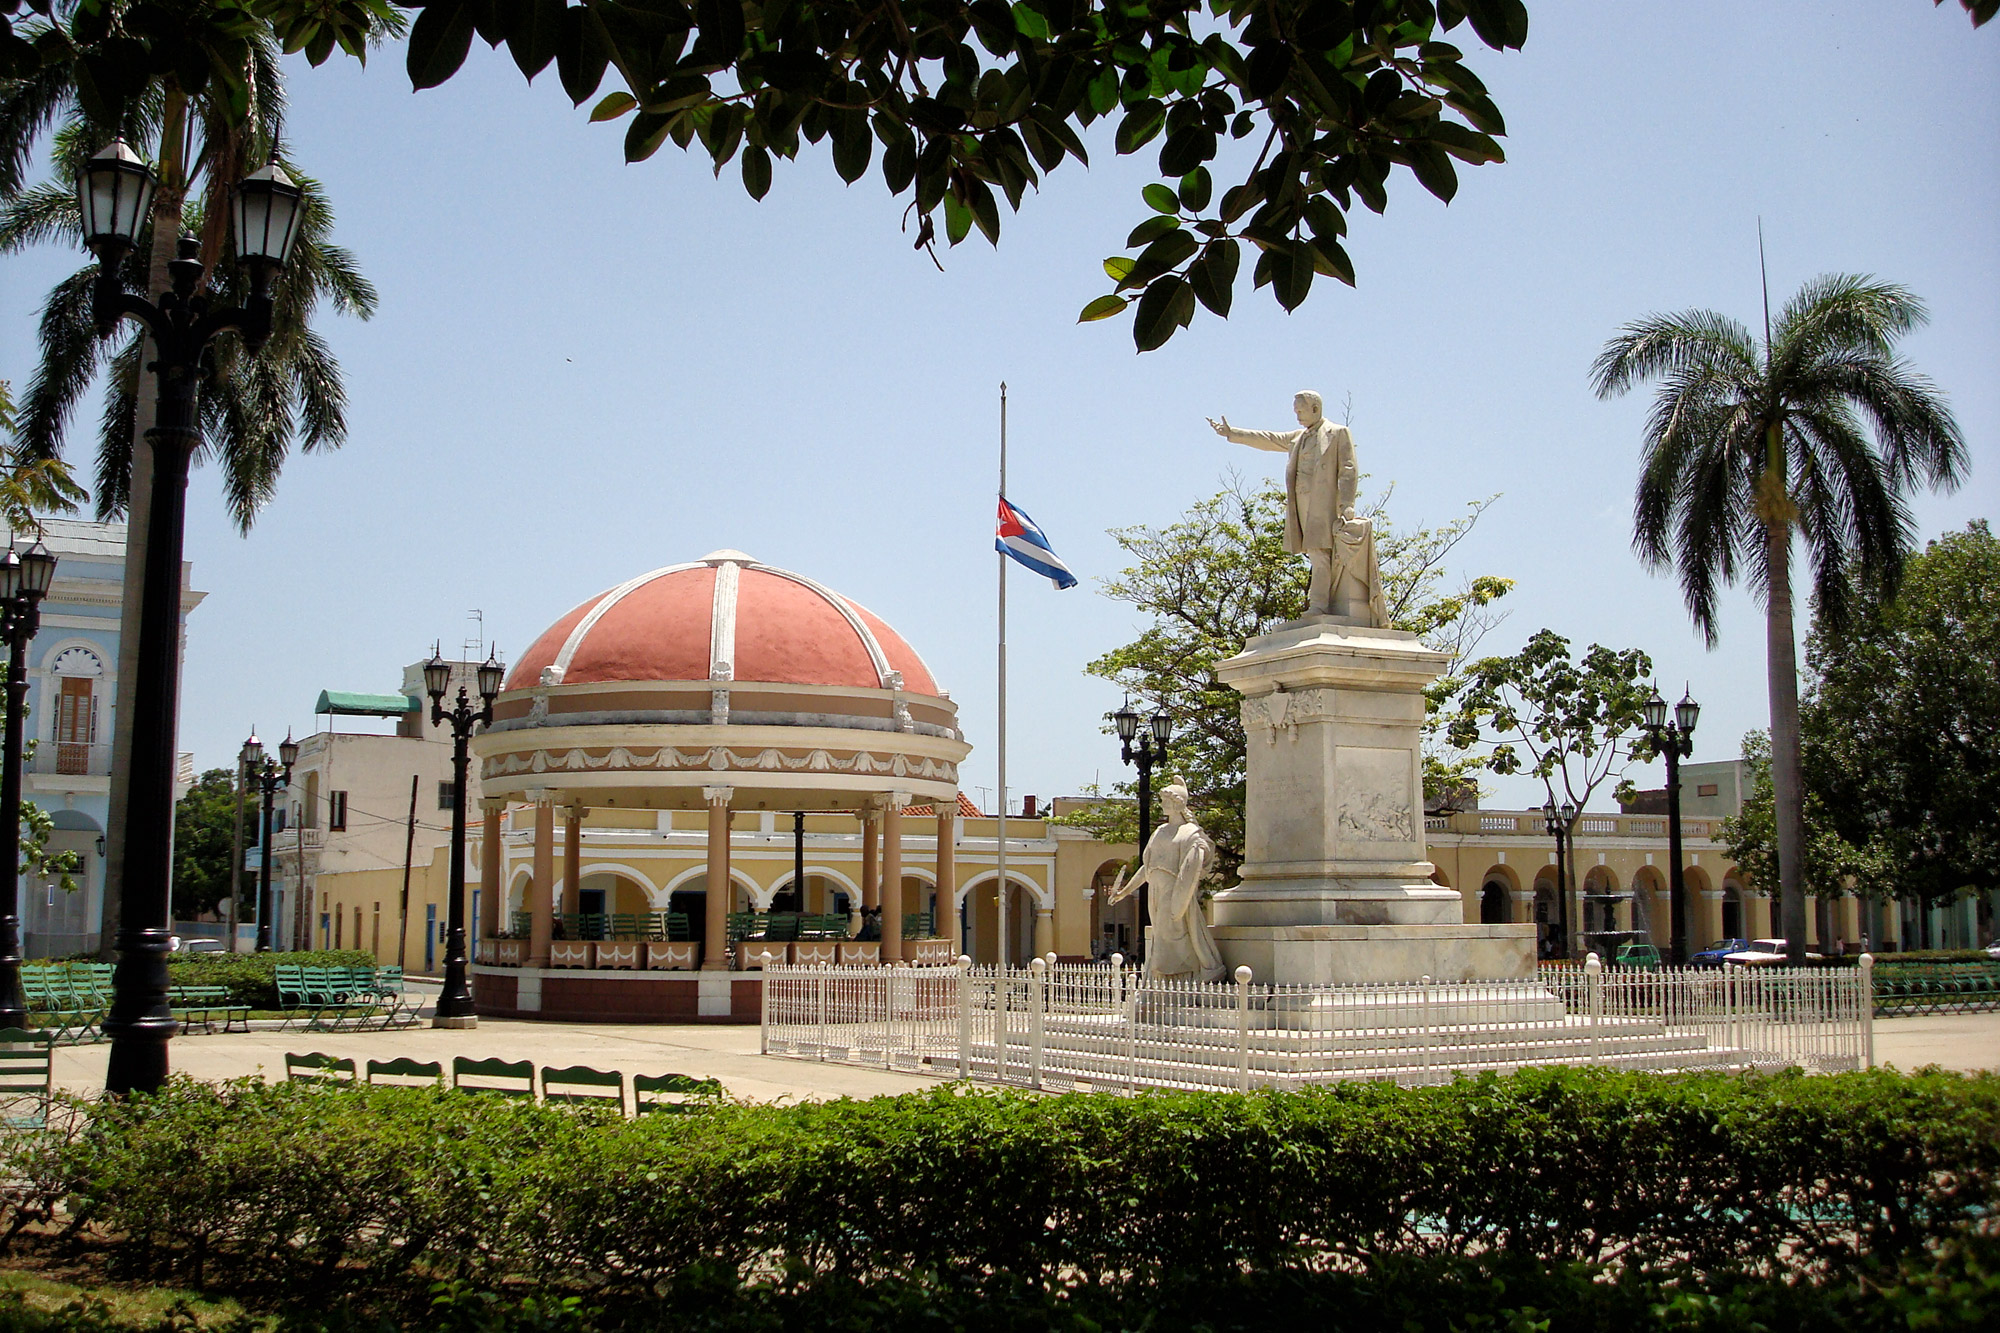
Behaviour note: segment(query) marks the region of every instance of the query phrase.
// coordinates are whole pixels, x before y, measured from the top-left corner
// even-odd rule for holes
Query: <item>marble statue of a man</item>
[[[1370,520],[1355,513],[1359,474],[1351,431],[1324,419],[1321,396],[1305,390],[1294,397],[1294,409],[1301,429],[1287,433],[1233,428],[1225,418],[1208,420],[1212,428],[1227,440],[1259,449],[1286,453],[1287,524],[1285,550],[1308,555],[1311,571],[1307,614],[1332,614],[1376,629],[1389,627]]]
[[[1144,847],[1139,873],[1126,882],[1122,869],[1107,896],[1107,905],[1117,904],[1143,884],[1150,884],[1152,923],[1145,964],[1146,975],[1163,979],[1221,980],[1225,974],[1224,964],[1202,911],[1200,888],[1203,877],[1216,858],[1213,841],[1189,816],[1187,786],[1176,777],[1160,795],[1164,819]]]

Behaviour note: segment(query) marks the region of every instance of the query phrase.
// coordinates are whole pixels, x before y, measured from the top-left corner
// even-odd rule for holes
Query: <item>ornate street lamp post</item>
[[[1569,867],[1572,829],[1579,809],[1573,803],[1566,801],[1558,808],[1552,797],[1543,808],[1545,830],[1555,839],[1558,871],[1557,920],[1560,941],[1557,956],[1566,959],[1571,956],[1571,944],[1569,906],[1572,890]]]
[[[505,669],[492,655],[477,668],[477,687],[483,705],[476,709],[470,705],[466,686],[460,684],[454,706],[447,711],[442,702],[450,683],[451,665],[436,652],[423,668],[426,690],[432,702],[431,717],[433,724],[450,723],[453,735],[454,792],[447,914],[447,936],[442,989],[434,1011],[433,1028],[475,1028],[478,1022],[469,984],[465,919],[465,851],[468,772],[468,740],[474,726],[491,723],[493,702],[503,685]],[[498,892],[498,886],[486,886],[486,892]]]
[[[119,952],[112,1006],[102,1028],[112,1038],[105,1085],[111,1093],[157,1090],[168,1073],[168,1042],[176,1025],[169,1007],[170,891],[176,705],[179,693],[181,576],[186,487],[191,456],[199,445],[198,394],[202,356],[213,338],[234,329],[254,355],[271,334],[273,279],[286,262],[299,229],[301,192],[274,163],[237,184],[231,208],[235,257],[247,269],[252,291],[242,308],[216,307],[196,290],[204,273],[198,240],[183,235],[169,267],[170,287],[156,302],[124,292],[118,270],[149,221],[154,182],[150,169],[119,139],[86,163],[75,181],[86,243],[101,263],[93,291],[93,312],[99,331],[108,334],[127,316],[141,321],[154,342],[150,367],[158,378],[157,424],[145,436],[155,458],[142,577],[125,836]]]
[[[0,557],[0,636],[4,636],[8,651],[4,730],[4,767],[0,767],[0,1028],[26,1028],[26,1001],[20,978],[21,950],[19,877],[20,850],[21,772],[23,761],[23,723],[28,685],[25,660],[28,644],[40,627],[39,605],[50,589],[57,560],[38,540],[24,554],[9,547]]]
[[[1152,829],[1151,779],[1154,762],[1164,759],[1172,730],[1172,718],[1165,710],[1156,711],[1147,721],[1147,735],[1140,732],[1141,717],[1128,703],[1110,715],[1121,742],[1121,759],[1124,764],[1137,766],[1139,831],[1138,842],[1142,857]],[[1143,958],[1145,951],[1145,934],[1150,922],[1150,885],[1141,884],[1139,894],[1136,951]]]
[[[261,791],[260,865],[259,870],[256,951],[270,951],[274,944],[276,912],[271,880],[272,872],[273,809],[275,793],[288,787],[299,748],[289,733],[280,746],[278,760],[268,758],[255,732],[242,746],[239,758],[245,773],[246,786]],[[295,912],[305,911],[303,902],[295,904]],[[302,877],[298,892],[301,897],[304,889]]]
[[[1686,964],[1688,922],[1682,844],[1679,762],[1692,753],[1692,739],[1701,709],[1688,692],[1674,709],[1674,722],[1667,721],[1668,706],[1656,689],[1644,708],[1644,726],[1655,749],[1664,757],[1666,765],[1670,869],[1670,959],[1676,965]]]

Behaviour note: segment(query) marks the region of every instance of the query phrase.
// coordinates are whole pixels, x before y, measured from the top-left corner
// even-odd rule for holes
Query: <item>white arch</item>
[[[528,868],[518,868],[508,884],[505,908],[509,913],[527,909],[526,894],[528,886],[532,884],[532,871]]]
[[[618,874],[637,882],[650,900],[657,895],[657,889],[650,877],[633,867],[622,863],[589,862],[580,867],[580,882],[599,874]]]
[[[1027,889],[1042,910],[1054,910],[1055,900],[1053,891],[1044,889],[1033,881],[1010,871],[1007,878],[1012,885],[1020,889]],[[980,874],[969,881],[960,884],[955,895],[954,903],[963,903],[971,890],[991,881],[997,881],[999,877],[997,869]]]
[[[663,887],[653,892],[651,900],[653,910],[667,910],[672,894],[693,880],[706,878],[707,870],[706,865],[697,865],[674,877]],[[758,901],[760,891],[754,880],[745,873],[732,866],[729,875],[732,887],[741,888],[748,894],[753,904]]]
[[[808,863],[805,872],[808,878],[816,876],[835,882],[858,902],[862,891],[859,884],[841,871],[828,867]],[[787,888],[793,883],[794,870],[788,867],[772,885],[770,891],[773,896]]]

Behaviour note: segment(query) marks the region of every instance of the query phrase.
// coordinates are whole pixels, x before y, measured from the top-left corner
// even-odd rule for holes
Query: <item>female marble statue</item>
[[[1116,905],[1144,883],[1152,886],[1152,924],[1145,965],[1147,976],[1165,979],[1221,980],[1226,970],[1201,908],[1200,886],[1205,872],[1214,863],[1216,852],[1213,842],[1189,816],[1187,787],[1177,777],[1160,793],[1164,820],[1145,845],[1138,874],[1126,882],[1122,869],[1107,896],[1107,905]]]

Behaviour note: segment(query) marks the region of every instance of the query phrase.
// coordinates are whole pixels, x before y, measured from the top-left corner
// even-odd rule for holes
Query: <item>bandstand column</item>
[[[935,806],[937,820],[934,868],[936,880],[934,934],[950,940],[952,958],[958,957],[962,948],[959,914],[956,909],[955,838],[956,797],[939,800]]]
[[[874,909],[880,906],[880,886],[878,853],[879,843],[879,806],[872,798],[862,811],[862,886],[861,905],[863,909]]]
[[[506,886],[503,881],[501,823],[506,804],[505,800],[483,799],[481,803],[482,818],[480,862],[481,904],[479,935],[480,940],[491,939],[499,933],[505,920]]]
[[[1053,907],[1041,906],[1038,902],[1036,911],[1034,955],[1038,957],[1045,957],[1054,950]]]
[[[707,854],[707,885],[705,899],[705,940],[702,970],[727,971],[730,965],[727,940],[727,921],[732,895],[730,873],[730,804],[734,789],[727,786],[702,787],[708,813]]]
[[[554,841],[553,834],[554,806],[546,791],[534,792],[535,823],[531,882],[529,895],[530,933],[527,965],[536,968],[548,967],[553,926]]]
[[[881,959],[889,964],[903,961],[902,916],[902,854],[901,831],[902,809],[908,802],[908,793],[890,793],[882,812],[882,859],[880,893],[882,912]]]
[[[571,805],[565,808],[565,832],[563,890],[558,910],[581,911],[580,888],[581,862],[581,834],[586,808],[579,805]]]

